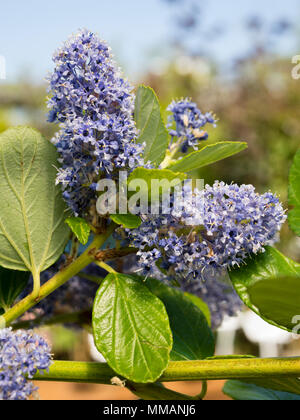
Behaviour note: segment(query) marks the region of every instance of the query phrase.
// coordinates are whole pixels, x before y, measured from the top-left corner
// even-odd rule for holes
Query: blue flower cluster
[[[32,382],[28,381],[26,378],[31,379],[37,372],[47,370],[51,363],[51,357],[49,345],[42,337],[31,332],[18,331],[14,332],[9,328],[0,330],[0,400],[25,400],[31,397],[36,390]]]
[[[156,265],[171,278],[175,278],[182,286],[198,290],[202,297],[206,296],[205,301],[222,306],[222,302],[229,302],[225,298],[219,299],[222,294],[222,285],[212,281],[219,273],[232,267],[241,265],[248,256],[265,251],[265,246],[276,242],[280,229],[286,218],[285,212],[277,197],[269,192],[260,196],[252,185],[245,185],[239,186],[235,184],[228,185],[218,181],[212,186],[206,186],[204,190],[189,194],[187,190],[183,195],[181,206],[176,203],[170,208],[170,213],[157,216],[148,215],[143,217],[143,223],[139,228],[129,232],[129,237],[133,244],[140,249],[138,253],[139,264],[145,274],[150,275]],[[226,311],[231,310],[226,303]],[[223,309],[219,307],[221,315]]]
[[[189,147],[193,147],[196,151],[198,149],[199,141],[207,140],[208,134],[204,127],[208,124],[216,125],[215,117],[210,113],[203,114],[198,108],[196,104],[187,99],[185,99],[178,101],[173,101],[169,106],[167,110],[173,114],[169,116],[168,123],[168,128],[170,128],[169,134],[171,135],[172,139],[176,137],[180,143],[182,153],[187,153]],[[175,121],[175,129],[173,128]]]
[[[63,186],[65,200],[76,215],[82,215],[88,212],[96,200],[95,185],[101,177],[111,177],[116,169],[121,168],[131,169],[143,165],[142,153],[144,146],[134,142],[137,136],[135,124],[133,118],[134,96],[130,85],[123,77],[113,61],[109,47],[93,33],[86,30],[81,30],[76,35],[72,36],[54,56],[55,69],[53,74],[49,77],[49,90],[51,97],[48,102],[50,122],[56,122],[60,124],[60,130],[55,136],[52,141],[59,153],[61,167],[56,181]]]
[[[182,211],[178,211],[178,206],[174,206],[167,215],[153,216],[146,216],[141,226],[129,233],[134,245],[141,248],[140,257],[146,268],[146,260],[150,260],[150,267],[154,261],[162,259],[166,268],[172,267],[178,275],[186,277],[200,277],[205,268],[229,268],[236,265],[240,265],[250,255],[264,251],[264,246],[275,242],[279,231],[286,218],[285,212],[277,197],[269,192],[259,196],[252,185],[241,185],[233,184],[229,185],[216,181],[213,186],[207,185],[204,190],[197,192],[197,202],[200,207],[194,207],[188,196],[183,198]]]

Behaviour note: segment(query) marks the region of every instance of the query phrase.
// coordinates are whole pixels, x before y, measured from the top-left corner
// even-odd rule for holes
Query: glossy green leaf
[[[30,273],[26,272],[10,270],[0,267],[0,308],[6,309],[10,307],[14,303],[16,299],[26,286],[29,280]]]
[[[149,161],[158,166],[164,159],[168,145],[168,134],[164,124],[158,99],[152,88],[143,86],[140,86],[136,94],[135,113],[135,119],[137,127],[140,132],[138,142],[146,144],[144,156],[145,162]]]
[[[237,292],[246,305],[264,319],[271,324],[291,332],[295,326],[293,320],[296,315],[300,315],[300,264],[289,259],[273,248],[267,247],[266,252],[253,257],[246,261],[245,265],[238,269],[231,270],[229,274],[233,284]]]
[[[139,216],[131,214],[121,215],[118,214],[114,215],[110,215],[110,217],[116,224],[121,225],[125,228],[131,229],[135,229],[139,227],[141,224],[141,220]]]
[[[280,391],[289,393],[296,394],[300,396],[300,380],[296,378],[264,378],[260,379],[247,379],[247,383],[253,384],[258,386],[261,387],[271,389],[276,391]]]
[[[241,152],[247,148],[247,143],[241,142],[220,142],[220,143],[209,145],[198,151],[196,151],[178,161],[168,168],[173,171],[180,172],[189,172],[212,164]]]
[[[168,170],[150,169],[140,168],[136,168],[131,174],[128,179],[128,184],[132,181],[139,180],[144,180],[147,184],[147,191],[141,191],[150,198],[154,196],[153,190],[151,189],[155,187],[155,184],[153,184],[153,181],[158,182],[162,182],[160,185],[160,195],[168,191],[169,187],[173,188],[178,185],[186,179],[187,175],[183,173],[175,172]]]
[[[205,316],[209,326],[211,327],[211,315],[210,310],[207,304],[201,299],[197,296],[187,292],[186,293],[185,291],[184,296],[193,302],[193,304],[197,306],[202,312]]]
[[[172,401],[181,400],[183,401],[194,400],[194,398],[190,396],[176,392],[172,390],[166,388],[163,384],[159,383],[149,384],[139,384],[127,382],[125,387],[130,390],[136,396],[143,400],[150,401]]]
[[[60,188],[55,185],[57,160],[58,156],[55,147],[35,130],[24,127],[16,127],[8,130],[1,134],[0,139],[0,190],[3,198],[0,208],[0,264],[6,268],[24,271],[33,271],[36,275],[50,266],[59,258],[63,251],[69,236],[69,228],[64,222],[66,215],[66,210]]]
[[[280,391],[276,391],[271,389],[260,387],[256,385],[247,383],[242,381],[230,380],[224,385],[223,392],[230,397],[235,400],[248,401],[293,401],[300,400],[300,396],[298,395]]]
[[[289,205],[294,208],[289,212],[288,218],[289,216],[289,224],[292,230],[300,237],[300,149],[296,155],[293,165],[290,172],[289,185]]]
[[[171,354],[171,360],[175,361],[192,360],[201,360],[214,355],[215,345],[213,334],[208,324],[206,317],[200,309],[198,305],[196,305],[179,290],[175,289],[164,284],[157,280],[148,278],[146,282],[147,287],[164,303],[169,317],[174,342]]]
[[[166,310],[162,302],[152,294],[142,281],[127,275],[115,274],[109,274],[98,290],[94,304],[93,315],[93,330],[96,347],[103,355],[111,367],[120,375],[135,382],[144,383],[155,382],[162,374],[169,362],[172,345],[172,335]]]
[[[83,218],[77,217],[66,218],[66,222],[81,244],[86,245],[88,242],[91,230],[91,228],[89,224]]]

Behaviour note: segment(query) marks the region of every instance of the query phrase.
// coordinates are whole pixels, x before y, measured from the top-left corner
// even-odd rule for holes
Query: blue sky
[[[160,0],[90,0],[86,1],[72,0],[52,0],[48,1],[30,0],[10,0],[1,5],[0,14],[1,18],[0,33],[0,55],[5,56],[7,68],[7,77],[9,82],[24,74],[31,74],[34,80],[40,81],[52,67],[51,56],[54,50],[73,32],[83,26],[97,32],[110,43],[121,64],[125,67],[129,77],[150,67],[153,55],[167,49],[171,33],[170,26],[173,14],[172,9]],[[249,43],[242,31],[242,23],[249,14],[254,14],[258,12],[268,20],[280,17],[289,17],[296,22],[300,16],[300,5],[298,0],[208,0],[207,4],[206,15],[207,22],[224,22],[231,29],[213,50],[214,55],[221,59],[226,59],[238,52],[244,51]],[[288,54],[299,53],[294,40],[288,39],[279,47]]]

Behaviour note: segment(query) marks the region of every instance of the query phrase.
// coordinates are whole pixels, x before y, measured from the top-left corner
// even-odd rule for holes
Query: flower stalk
[[[15,305],[2,316],[0,318],[0,327],[4,328],[10,325],[15,320],[25,313],[29,309],[37,304],[81,271],[95,260],[94,256],[96,251],[103,246],[103,245],[115,229],[115,225],[111,224],[105,233],[96,236],[91,244],[81,256],[60,271],[40,288],[38,298],[35,293],[29,295]]]

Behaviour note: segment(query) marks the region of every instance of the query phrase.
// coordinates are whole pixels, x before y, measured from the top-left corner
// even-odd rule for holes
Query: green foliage
[[[153,279],[143,282],[139,277],[120,274],[109,274],[98,289],[93,312],[93,326],[96,346],[117,374],[132,381],[143,383],[156,382],[170,361],[209,359],[212,363],[222,357],[214,357],[214,339],[210,327],[210,314],[207,305],[196,296],[179,291]],[[69,234],[68,225],[81,243],[87,244],[91,226],[82,218],[68,218],[64,224],[66,212],[59,188],[55,187],[57,159],[54,147],[35,131],[27,128],[16,128],[3,133],[0,138],[0,189],[4,199],[0,209],[0,264],[8,268],[0,268],[0,311],[11,306],[28,281],[29,270],[37,274],[51,265],[62,253]],[[262,190],[270,187],[282,193],[285,188],[286,175],[295,146],[299,147],[299,116],[296,104],[297,95],[293,93],[288,80],[274,95],[265,81],[272,78],[263,72],[262,76],[237,80],[234,95],[226,95],[218,102],[216,110],[221,119],[218,131],[210,137],[209,142],[215,142],[220,133],[227,138],[250,138],[250,155],[227,162],[221,162],[211,170],[208,166],[240,152],[248,146],[244,142],[225,142],[211,144],[172,163],[168,170],[137,168],[128,180],[141,179],[146,180],[151,196],[151,181],[156,179],[182,182],[187,176],[183,173],[205,168],[205,172],[199,172],[208,182],[221,178],[227,182],[252,183]],[[268,247],[266,253],[251,257],[245,266],[230,271],[230,277],[239,295],[250,308],[268,322],[290,332],[295,326],[293,319],[300,309],[300,265],[285,257],[275,249]],[[141,85],[136,96],[135,118],[140,134],[138,141],[146,144],[145,159],[157,167],[165,158],[168,145],[168,134],[164,124],[158,99],[152,89]],[[300,400],[300,380],[292,378],[267,378],[247,381],[229,381],[223,391],[236,400]],[[293,231],[300,236],[300,151],[298,151],[290,173],[289,205],[293,207],[289,214],[289,222]],[[111,220],[125,228],[136,229],[142,221],[136,215],[111,215]],[[203,93],[192,90],[203,89],[198,82],[186,84],[188,92],[184,92],[179,85],[177,97],[183,95],[196,97],[200,105],[207,99],[207,89]],[[140,385],[135,388],[137,396],[162,397],[161,386],[156,385],[149,388]],[[223,88],[215,83],[212,95],[218,97]],[[223,360],[242,359],[249,356],[227,356]],[[222,114],[226,112],[227,125],[222,122]],[[281,94],[286,110],[277,99]],[[173,393],[165,390],[165,399]],[[0,130],[6,125],[1,122]],[[25,98],[33,96],[25,93]]]
[[[267,378],[257,379],[247,379],[247,383],[256,385],[257,386],[270,389],[273,390],[278,391],[300,395],[300,380],[296,378],[271,378],[265,377]]]
[[[162,194],[167,191],[170,186],[168,183],[170,183],[173,188],[177,185],[184,181],[187,177],[185,173],[175,172],[168,170],[137,168],[131,174],[128,179],[128,183],[135,180],[143,180],[147,183],[148,189],[148,198],[153,197],[152,185],[152,181],[163,181],[161,184],[160,193]],[[141,191],[141,194],[147,194],[147,191]],[[165,184],[164,181],[168,181]]]
[[[149,161],[158,166],[164,159],[168,145],[168,134],[163,121],[159,102],[155,93],[150,87],[140,86],[138,89],[136,96],[135,111],[135,119],[137,127],[140,131],[140,134],[138,140],[139,143],[146,143],[145,154],[144,153],[145,162]]]
[[[16,299],[26,286],[28,282],[30,274],[27,272],[18,271],[10,270],[0,267],[0,309],[6,310],[8,308],[14,303]]]
[[[289,205],[294,207],[289,213],[289,223],[292,230],[300,237],[300,149],[296,155],[293,165],[290,172],[289,185]]]
[[[222,142],[207,146],[200,150],[192,153],[184,157],[171,165],[169,169],[173,171],[188,172],[207,166],[219,161],[227,158],[241,152],[247,148],[247,143],[239,142]]]
[[[103,355],[114,370],[120,375],[135,382],[144,383],[155,382],[162,374],[169,362],[172,345],[172,336],[167,313],[163,304],[157,297],[152,294],[142,281],[131,276],[119,274],[109,274],[98,290],[94,304],[93,315],[93,330],[96,347]]]
[[[236,291],[247,306],[268,322],[283,329],[290,331],[294,329],[293,318],[300,313],[300,264],[297,263],[287,258],[274,248],[268,247],[266,252],[258,255],[249,259],[244,266],[238,269],[231,270],[229,274]]]
[[[273,401],[277,400],[282,401],[293,401],[300,400],[300,396],[298,395],[285,392],[268,389],[251,384],[235,380],[231,380],[226,383],[224,387],[223,392],[235,400],[250,401]]]
[[[209,326],[211,327],[211,314],[208,305],[201,299],[197,296],[187,292],[185,292],[184,295],[187,298],[192,301],[192,303],[198,307],[204,315],[205,316]]]
[[[164,303],[168,314],[173,335],[173,348],[171,354],[171,361],[190,360],[199,360],[204,359],[213,355],[215,347],[214,338],[205,316],[199,306],[199,301],[196,305],[180,291],[165,285],[161,282],[157,280],[148,278],[146,282],[147,287]]]
[[[86,245],[88,242],[91,230],[91,228],[89,224],[83,219],[79,217],[69,217],[71,218],[67,218],[65,222],[66,222],[81,244]]]
[[[116,224],[121,225],[125,228],[131,229],[135,229],[139,227],[141,224],[141,220],[139,216],[131,214],[121,215],[122,214],[118,214],[114,215],[110,215],[111,220],[116,223]]]
[[[60,188],[55,186],[57,155],[54,146],[40,135],[37,131],[25,127],[11,128],[0,135],[0,191],[4,199],[0,208],[0,265],[14,270],[29,271],[37,274],[51,266],[59,257],[62,253],[69,236],[69,229],[64,222],[65,214],[65,207]]]
[[[148,385],[141,384],[137,384],[127,383],[126,386],[132,393],[138,397],[143,400],[152,401],[164,401],[162,400],[169,401],[180,400],[185,401],[190,400],[194,400],[194,398],[187,395],[176,392],[166,388],[163,384],[159,383],[147,384]]]

